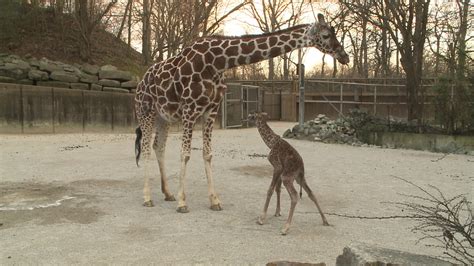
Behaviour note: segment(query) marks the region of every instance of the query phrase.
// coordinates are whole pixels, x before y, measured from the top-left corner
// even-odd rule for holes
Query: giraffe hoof
[[[150,200],[145,202],[144,201],[143,206],[148,207],[153,207],[154,205],[152,200]]]
[[[264,223],[264,219],[261,218],[263,217],[258,217],[257,222],[256,223],[260,225],[263,225]]]
[[[327,221],[323,221],[323,226],[330,226],[330,225]]]
[[[172,195],[168,195],[170,196],[165,196],[165,199],[163,200],[168,201],[176,201],[175,197]]]
[[[277,212],[273,215],[276,217],[282,216],[281,215],[281,213],[279,212]]]
[[[223,210],[220,204],[214,204],[216,205],[211,205],[210,209],[214,211],[219,211]]]
[[[188,206],[181,206],[179,207],[175,210],[179,213],[188,213],[189,211],[187,207]]]

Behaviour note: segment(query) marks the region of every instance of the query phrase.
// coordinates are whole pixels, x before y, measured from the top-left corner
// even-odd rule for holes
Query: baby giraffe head
[[[314,23],[311,27],[307,32],[307,37],[311,46],[318,48],[322,52],[328,54],[332,56],[342,64],[348,64],[350,60],[348,54],[345,52],[343,47],[338,40],[336,36],[334,27],[330,26],[325,20],[324,16],[322,14],[318,14],[318,23]]]
[[[268,118],[268,114],[264,112],[258,112],[260,113],[254,112],[256,113],[250,113],[248,116],[248,120],[251,122],[266,122]]]

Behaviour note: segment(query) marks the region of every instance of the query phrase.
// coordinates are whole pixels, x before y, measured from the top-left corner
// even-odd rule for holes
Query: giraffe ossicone
[[[212,170],[212,150],[211,143],[213,126],[217,116],[219,105],[223,98],[226,88],[223,77],[224,71],[237,66],[251,64],[284,54],[292,50],[304,47],[315,47],[325,53],[332,54],[341,64],[348,64],[349,58],[336,37],[334,29],[326,23],[322,15],[318,15],[318,23],[300,25],[283,30],[259,35],[246,35],[238,37],[214,36],[203,37],[184,49],[175,56],[154,64],[147,70],[137,87],[135,98],[135,110],[138,122],[136,145],[136,153],[137,165],[141,155],[145,178],[144,197],[144,206],[153,206],[150,179],[151,175],[150,160],[152,146],[156,155],[161,176],[161,188],[166,200],[175,200],[169,189],[164,163],[166,142],[170,124],[181,119],[183,128],[177,212],[188,212],[185,191],[185,182],[187,163],[190,157],[192,135],[194,126],[199,117],[203,117],[203,156],[208,184],[208,195],[212,210],[222,210],[221,203],[215,191]],[[153,131],[157,132],[151,145]]]

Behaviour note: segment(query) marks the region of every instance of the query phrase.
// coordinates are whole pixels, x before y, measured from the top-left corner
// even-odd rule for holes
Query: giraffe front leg
[[[296,205],[298,201],[298,194],[293,184],[293,179],[287,177],[286,179],[285,177],[283,183],[289,194],[291,199],[291,203],[290,210],[289,212],[287,221],[281,231],[281,235],[286,235],[288,232],[291,225],[294,212]]]
[[[188,208],[186,204],[185,185],[185,181],[187,164],[190,158],[191,147],[192,133],[195,121],[195,119],[191,120],[188,118],[183,120],[183,135],[182,140],[181,161],[181,165],[179,181],[178,202],[177,212],[184,213],[189,212]]]
[[[213,124],[215,120],[215,115],[210,115],[209,117],[205,118],[206,120],[205,124],[203,128],[203,157],[205,166],[205,170],[208,184],[208,194],[211,206],[210,205],[210,209],[214,211],[221,211],[222,209],[221,203],[215,191],[214,186],[211,161],[212,159],[212,153],[211,140]]]
[[[277,181],[275,189],[277,195],[277,199],[276,208],[274,216],[277,217],[281,216],[280,200],[281,188],[282,182],[281,178]]]

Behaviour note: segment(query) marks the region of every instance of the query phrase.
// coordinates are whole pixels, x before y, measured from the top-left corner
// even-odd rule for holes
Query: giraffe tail
[[[142,132],[140,127],[137,127],[135,131],[136,135],[135,146],[135,152],[136,162],[137,166],[139,166],[138,162],[139,162],[141,151],[141,146]]]

